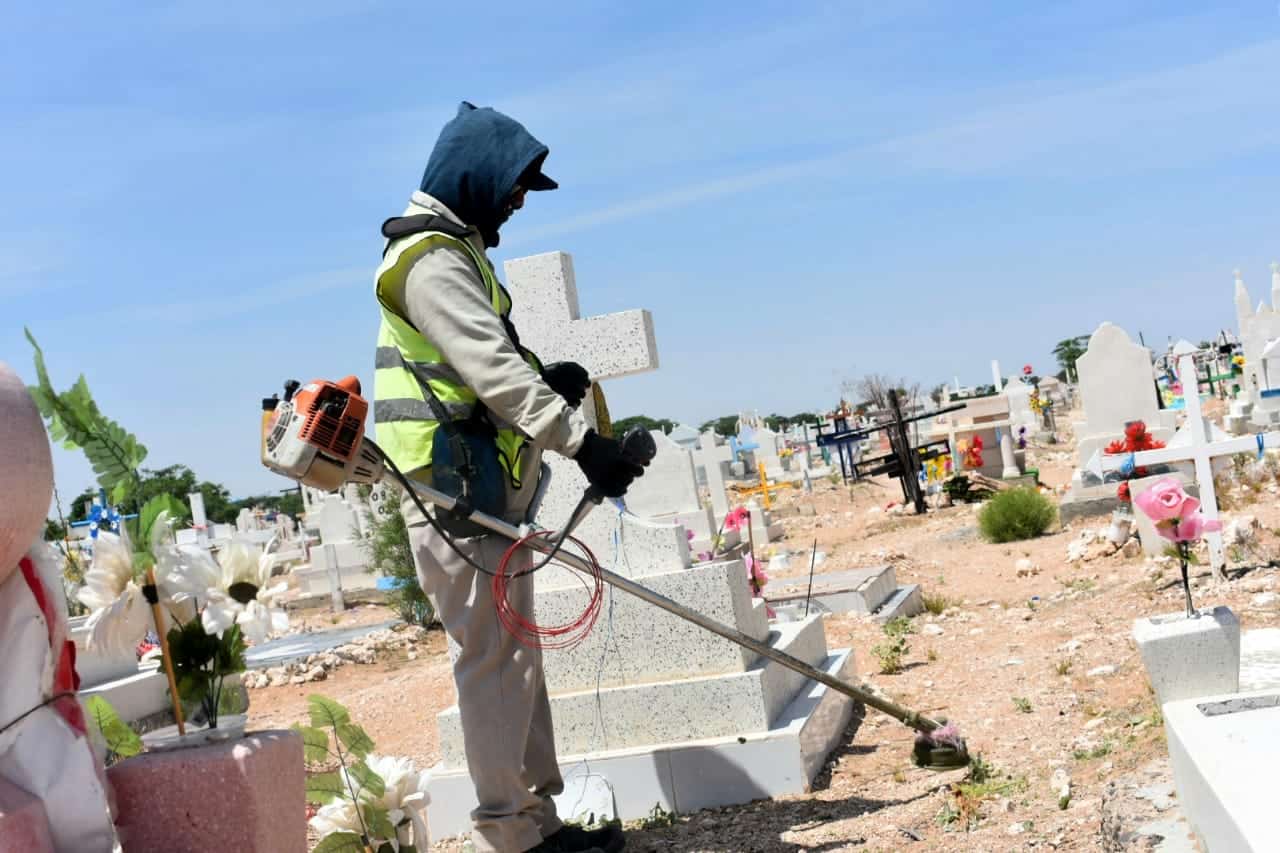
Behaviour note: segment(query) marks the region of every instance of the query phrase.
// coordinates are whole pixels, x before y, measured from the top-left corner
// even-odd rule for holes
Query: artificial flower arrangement
[[[217,728],[220,711],[224,708],[225,679],[246,669],[245,652],[249,642],[259,643],[288,628],[288,617],[277,601],[286,589],[285,583],[270,584],[273,558],[254,545],[236,540],[219,550],[216,558],[203,548],[172,544],[172,523],[163,511],[153,524],[149,554],[156,566],[155,598],[171,624],[166,632],[169,660],[161,665],[172,665],[180,700],[201,710],[210,730]],[[127,534],[102,532],[95,541],[93,558],[78,598],[89,610],[86,647],[110,652],[135,649],[153,625],[146,581],[141,578]]]
[[[1171,552],[1179,559],[1188,618],[1198,615],[1193,606],[1188,577],[1188,565],[1196,561],[1190,548],[1207,533],[1222,530],[1221,521],[1206,518],[1200,508],[1200,500],[1187,494],[1176,479],[1169,477],[1158,481],[1134,500],[1135,505],[1154,523],[1159,535],[1172,543]]]
[[[981,436],[975,436],[970,440],[960,440],[957,444],[957,450],[961,454],[964,468],[981,468],[984,463],[982,452],[984,448],[984,443]]]
[[[1150,450],[1160,449],[1166,446],[1164,442],[1154,438],[1147,430],[1145,422],[1139,420],[1126,423],[1124,438],[1113,441],[1106,446],[1103,451],[1105,455],[1115,455],[1130,454]],[[1126,507],[1131,501],[1130,489],[1128,480],[1147,476],[1148,468],[1140,466],[1127,466],[1120,469],[1126,480],[1120,483],[1117,489],[1117,497]]]

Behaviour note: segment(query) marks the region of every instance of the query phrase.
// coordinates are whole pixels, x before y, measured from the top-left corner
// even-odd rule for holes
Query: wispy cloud
[[[815,175],[846,176],[925,175],[938,172],[959,175],[1029,174],[1054,177],[1070,174],[1094,176],[1191,165],[1280,144],[1280,42],[1275,39],[1228,52],[1212,60],[996,104],[922,131],[842,148],[832,153],[799,159],[696,182],[601,207],[543,226],[511,234],[510,245],[519,245],[764,188]]]
[[[367,265],[299,275],[259,287],[199,298],[171,302],[124,306],[105,312],[94,312],[95,319],[109,324],[114,322],[136,324],[152,323],[170,327],[217,322],[270,308],[298,299],[338,289],[366,287],[372,293],[371,268]]]

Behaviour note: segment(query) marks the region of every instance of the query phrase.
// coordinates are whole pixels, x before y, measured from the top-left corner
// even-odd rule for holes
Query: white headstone
[[[237,531],[242,534],[246,534],[259,529],[256,517],[250,508],[244,506],[237,515],[236,525]]]
[[[1004,381],[1001,372],[998,360],[992,360],[991,365],[993,383],[996,393],[1000,393],[1004,387]]]
[[[327,496],[318,513],[318,527],[322,544],[335,544],[341,542],[349,542],[357,538],[358,528],[355,512],[337,493]]]
[[[629,510],[640,516],[648,517],[699,509],[700,503],[693,459],[690,453],[678,445],[667,436],[659,434],[653,436],[657,447],[657,454],[643,476],[636,481],[628,492],[626,500]]]
[[[703,468],[714,512],[718,518],[722,518],[729,510],[729,503],[725,487],[725,482],[733,455],[731,448],[712,429],[701,434],[699,441],[699,448],[694,454],[694,462]]]
[[[208,533],[208,523],[203,496],[201,492],[193,492],[188,495],[190,505],[192,512],[192,526],[197,532],[197,538]]]
[[[1087,351],[1077,361],[1080,395],[1086,421],[1076,431],[1080,463],[1086,463],[1096,449],[1124,433],[1126,423],[1137,420],[1143,420],[1152,434],[1161,439],[1167,439],[1174,415],[1160,410],[1155,387],[1151,355],[1148,349],[1132,341],[1123,329],[1110,323],[1103,323],[1091,337]]]

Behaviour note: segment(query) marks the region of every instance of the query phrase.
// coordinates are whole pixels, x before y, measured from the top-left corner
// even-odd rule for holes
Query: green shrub
[[[389,496],[382,507],[370,516],[370,534],[363,543],[372,567],[381,574],[393,579],[394,586],[388,592],[389,604],[406,623],[429,627],[435,619],[434,611],[418,580],[406,523],[401,513],[398,490],[388,489]]]
[[[981,510],[978,517],[979,524],[983,537],[991,542],[1000,543],[1030,539],[1040,535],[1046,531],[1055,519],[1056,511],[1051,501],[1035,489],[1026,487],[1010,489],[996,494]]]

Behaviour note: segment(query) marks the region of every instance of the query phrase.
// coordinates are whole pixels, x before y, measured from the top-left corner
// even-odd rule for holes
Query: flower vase
[[[1122,508],[1113,512],[1111,524],[1107,534],[1108,540],[1118,548],[1123,546],[1128,540],[1133,526],[1134,518],[1126,509]]]

